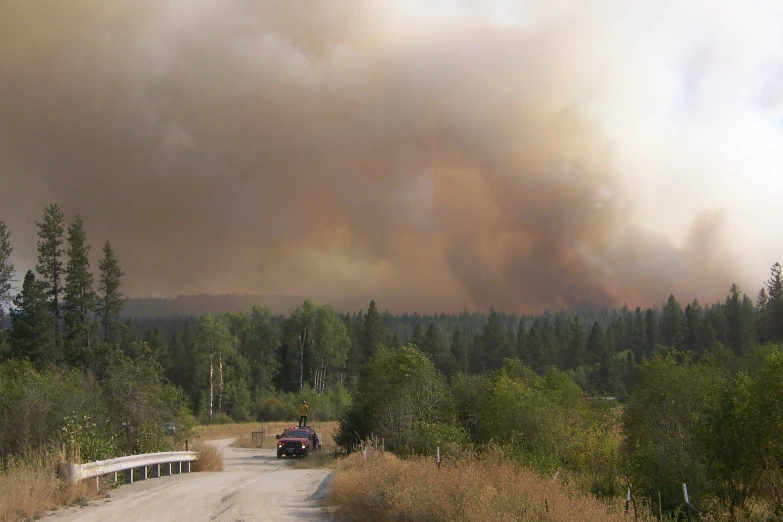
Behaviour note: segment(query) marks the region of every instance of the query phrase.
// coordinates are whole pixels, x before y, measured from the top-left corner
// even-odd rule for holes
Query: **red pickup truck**
[[[302,427],[293,426],[285,429],[282,435],[276,435],[277,442],[277,458],[280,459],[285,455],[290,457],[297,456],[307,456],[312,451],[319,451],[321,446],[320,438],[317,434],[314,429],[308,426]]]

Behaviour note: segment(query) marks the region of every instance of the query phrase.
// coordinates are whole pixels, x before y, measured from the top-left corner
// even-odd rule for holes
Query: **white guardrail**
[[[133,483],[133,470],[139,469],[138,479],[142,480],[175,474],[190,472],[190,462],[197,460],[197,453],[192,451],[178,451],[146,454],[127,456],[82,464],[68,463],[60,463],[58,469],[60,477],[68,483],[73,484],[85,479],[96,478],[96,484],[101,476],[114,473],[116,478],[116,472],[125,471],[125,484]]]

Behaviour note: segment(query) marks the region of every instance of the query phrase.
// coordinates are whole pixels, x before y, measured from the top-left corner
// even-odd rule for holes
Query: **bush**
[[[195,472],[208,471],[224,471],[224,464],[222,455],[217,447],[212,444],[201,442],[196,442],[191,450],[197,452],[198,459],[191,463],[191,470]]]
[[[259,422],[274,422],[290,420],[294,418],[298,418],[298,409],[288,402],[275,397],[267,397],[269,398],[260,399],[256,407],[256,417]]]

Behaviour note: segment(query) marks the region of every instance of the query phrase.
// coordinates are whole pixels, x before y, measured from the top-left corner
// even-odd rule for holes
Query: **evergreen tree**
[[[771,276],[767,284],[768,303],[767,304],[767,317],[770,333],[771,341],[775,342],[779,342],[783,341],[783,276],[781,276],[781,264],[776,262],[771,269]]]
[[[65,252],[62,247],[64,240],[65,219],[59,208],[55,203],[44,209],[42,222],[36,222],[38,229],[38,262],[36,270],[45,284],[46,291],[52,307],[55,319],[52,325],[55,344],[58,352],[62,350],[62,338],[60,321],[62,317],[61,302],[62,287],[61,285],[63,257]]]
[[[740,355],[750,348],[753,341],[753,326],[754,314],[753,305],[746,295],[740,296],[741,292],[739,288],[736,284],[732,284],[724,305],[724,313],[728,327],[727,336],[728,345],[736,355]]]
[[[81,218],[77,215],[74,221],[70,226],[68,232],[68,262],[65,272],[65,282],[62,303],[63,317],[66,335],[65,350],[67,362],[74,366],[85,367],[92,357],[93,328],[92,315],[96,302],[96,296],[93,287],[93,277],[89,269],[89,253],[90,247],[87,243]]]
[[[121,313],[125,302],[124,296],[120,293],[121,281],[124,274],[108,240],[103,246],[103,257],[99,262],[100,277],[98,289],[98,302],[96,308],[96,313],[101,324],[104,341],[110,344],[118,344],[122,333]]]
[[[420,350],[429,355],[437,370],[448,377],[451,375],[453,367],[453,360],[447,346],[445,341],[442,336],[440,329],[434,322],[431,321],[424,336],[423,344]]]
[[[647,336],[645,346],[645,351],[644,353],[645,357],[650,357],[659,341],[659,331],[658,318],[656,312],[652,308],[648,308],[645,314],[646,332]]]
[[[633,315],[633,322],[631,332],[631,349],[637,359],[641,359],[644,355],[647,341],[646,320],[641,308],[637,307]]]
[[[423,328],[421,323],[417,323],[414,328],[411,338],[410,343],[421,349],[424,343],[425,331]]]
[[[766,288],[762,288],[758,295],[756,303],[756,321],[755,325],[758,342],[763,344],[768,343],[772,338],[769,323],[769,314],[768,301],[769,301]]]
[[[504,358],[513,358],[513,349],[510,341],[508,337],[508,329],[496,311],[492,310],[489,316],[488,321],[483,331],[481,341],[484,368],[488,371],[493,371],[502,368]]]
[[[541,327],[541,343],[540,364],[541,368],[545,369],[552,366],[556,366],[560,356],[557,348],[554,325],[550,315],[545,312]]]
[[[702,313],[699,301],[695,300],[686,306],[684,313],[684,348],[696,354],[701,353],[703,348],[702,337]]]
[[[586,349],[588,353],[593,358],[600,361],[604,351],[604,333],[598,321],[594,321],[592,328],[587,340]]]
[[[568,331],[568,342],[566,354],[566,358],[564,362],[565,367],[569,369],[575,369],[585,364],[585,338],[582,323],[578,315],[574,315]]]
[[[614,393],[617,391],[619,378],[618,366],[615,359],[616,355],[615,339],[611,332],[605,336],[598,322],[595,322],[588,340],[588,346],[598,351],[599,356],[596,387],[603,392],[610,393]]]
[[[10,258],[13,251],[13,248],[10,240],[11,234],[4,221],[0,221],[0,314],[4,314],[7,307],[11,301],[11,284],[14,278],[15,270]],[[0,324],[0,329],[2,329],[2,324]]]
[[[467,340],[461,325],[457,324],[452,334],[451,349],[452,357],[455,362],[455,371],[462,371],[463,373],[467,373],[466,363],[467,361]]]
[[[674,296],[670,295],[667,302],[662,311],[660,324],[661,340],[667,347],[678,349],[682,349],[684,341],[683,328],[685,319],[683,310]]]
[[[540,319],[536,319],[524,338],[520,333],[520,337],[523,348],[523,353],[524,357],[521,357],[522,361],[538,373],[543,373],[545,368],[543,364],[543,353],[541,329]]]
[[[7,309],[12,300],[10,291],[15,272],[14,267],[10,259],[13,250],[12,245],[10,240],[11,234],[4,221],[0,221],[0,354],[5,344],[5,330],[4,326]]]
[[[362,363],[363,364],[371,358],[378,347],[383,345],[383,341],[385,337],[385,329],[380,315],[377,309],[375,301],[371,300],[367,312],[365,316],[360,341],[360,352]]]
[[[29,358],[38,369],[58,364],[60,361],[57,352],[54,335],[54,314],[49,302],[47,294],[47,283],[37,280],[34,274],[30,269],[25,276],[21,292],[14,299],[14,308],[10,313],[12,326],[9,338],[13,357],[17,359]]]

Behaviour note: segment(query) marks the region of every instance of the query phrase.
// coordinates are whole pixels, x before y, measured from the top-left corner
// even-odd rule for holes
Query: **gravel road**
[[[221,472],[203,472],[183,474],[137,482],[111,490],[110,497],[91,501],[87,506],[63,509],[44,518],[49,522],[73,521],[88,522],[128,522],[133,521],[156,522],[197,521],[244,522],[265,520],[284,521],[337,521],[334,517],[323,510],[319,502],[328,492],[328,469],[291,469],[284,459],[278,460],[274,449],[243,449],[231,447],[232,438],[210,442],[219,447],[223,455],[225,470]]]

